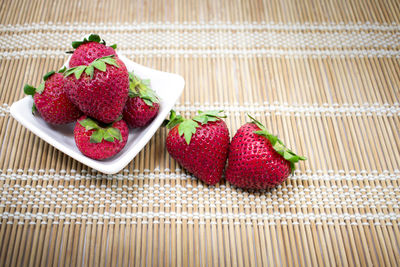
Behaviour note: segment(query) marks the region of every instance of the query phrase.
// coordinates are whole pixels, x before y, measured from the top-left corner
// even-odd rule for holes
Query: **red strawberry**
[[[43,76],[43,81],[37,89],[27,84],[24,88],[25,94],[32,95],[34,102],[32,109],[33,114],[37,110],[45,121],[52,124],[63,124],[73,122],[83,114],[80,111],[68,98],[63,88],[65,81],[64,77],[62,74],[52,71]]]
[[[294,164],[300,160],[305,160],[306,158],[295,154],[290,150],[275,136],[269,133],[266,129],[260,122],[249,116],[253,121],[244,125],[239,129],[233,138],[229,149],[228,166],[225,175],[227,180],[234,185],[247,189],[265,189],[274,187],[285,181],[292,171],[294,171]]]
[[[95,60],[88,66],[84,65],[75,67],[67,70],[64,74],[66,77],[66,82],[64,86],[66,92],[71,101],[85,114],[98,120],[104,123],[110,123],[114,121],[121,115],[128,96],[129,84],[128,72],[123,62],[119,59],[112,56],[106,56]]]
[[[123,149],[127,142],[129,131],[125,121],[121,120],[114,122],[111,126],[105,127],[100,127],[98,123],[86,116],[82,116],[77,122],[74,131],[75,142],[79,150],[85,155],[91,158],[99,160],[105,159],[113,156]]]
[[[123,113],[123,117],[130,127],[134,128],[141,127],[148,125],[157,114],[159,109],[159,101],[157,96],[154,91],[150,87],[150,80],[141,80],[136,76],[132,73],[129,73],[130,85],[129,97],[124,108]]]
[[[76,50],[74,50],[69,62],[69,66],[70,68],[82,65],[88,65],[94,61],[95,59],[111,55],[116,55],[115,49],[117,45],[107,46],[106,45],[105,41],[100,38],[98,34],[92,34],[86,39],[85,37],[83,41],[76,41],[72,42],[72,47]]]
[[[180,116],[176,116],[174,111],[172,111],[170,120],[166,127],[173,129],[168,133],[166,141],[166,146],[170,155],[188,171],[204,182],[210,185],[214,185],[220,181],[225,165],[228,153],[229,145],[229,132],[225,122],[219,119],[227,116],[218,115],[221,111],[217,111],[199,112],[199,114],[191,119],[184,119]]]

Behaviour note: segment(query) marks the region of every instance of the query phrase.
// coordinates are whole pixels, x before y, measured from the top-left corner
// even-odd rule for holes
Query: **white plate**
[[[86,157],[80,152],[75,144],[73,133],[75,123],[65,125],[57,126],[46,123],[39,115],[32,115],[31,110],[33,100],[30,95],[12,104],[10,111],[11,115],[24,126],[45,141],[73,158],[86,165],[101,172],[108,174],[113,174],[118,172],[126,166],[142,149],[148,142],[160,126],[182,93],[185,84],[184,80],[180,75],[158,71],[135,63],[123,56],[118,56],[126,65],[128,71],[132,71],[142,79],[150,79],[152,87],[156,92],[160,98],[160,108],[158,114],[151,124],[146,127],[137,129],[130,129],[127,144],[118,154],[108,159],[99,161]],[[67,65],[69,61],[64,64]]]

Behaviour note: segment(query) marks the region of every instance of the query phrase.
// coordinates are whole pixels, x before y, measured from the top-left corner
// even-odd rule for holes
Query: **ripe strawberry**
[[[116,46],[115,44],[111,46],[106,46],[106,42],[100,38],[98,34],[91,34],[88,39],[84,38],[83,41],[76,41],[72,42],[72,46],[75,50],[68,53],[73,53],[70,59],[69,64],[70,68],[82,65],[88,65],[94,61],[95,59],[107,56],[112,55],[116,56],[116,51],[115,53]]]
[[[129,84],[128,72],[123,62],[119,59],[113,56],[107,56],[94,60],[91,64],[79,66],[66,70],[64,74],[66,78],[66,82],[64,88],[69,98],[83,113],[104,123],[110,123],[114,121],[121,115],[128,96]]]
[[[249,115],[253,122],[244,125],[239,129],[233,138],[229,149],[228,166],[225,175],[227,180],[231,183],[239,187],[247,189],[264,189],[274,187],[286,180],[289,175],[295,169],[294,164],[300,160],[305,160],[306,158],[295,154],[290,150],[275,136],[269,133],[263,125]]]
[[[111,126],[105,127],[100,127],[98,123],[84,115],[80,118],[78,120],[75,127],[74,132],[75,141],[78,148],[83,154],[91,158],[99,160],[105,159],[113,156],[123,149],[128,139],[129,131],[125,121],[121,120],[114,122]]]
[[[142,127],[148,125],[151,121],[157,114],[159,109],[159,100],[157,96],[154,91],[150,87],[150,80],[141,80],[136,76],[132,73],[129,73],[130,84],[129,93],[129,97],[124,108],[123,113],[123,117],[129,126],[133,128]]]
[[[24,87],[25,94],[32,95],[34,102],[32,109],[32,114],[37,110],[45,121],[52,124],[63,124],[73,122],[83,114],[80,111],[68,98],[63,88],[65,81],[64,77],[62,74],[52,71],[43,76],[43,81],[37,89],[27,84]]]
[[[225,165],[228,153],[229,145],[229,132],[225,122],[220,119],[227,116],[219,115],[222,111],[217,111],[199,112],[199,114],[191,119],[184,119],[180,116],[176,116],[174,111],[172,111],[169,123],[166,126],[173,129],[168,134],[166,141],[166,146],[170,155],[188,171],[204,182],[210,185],[214,185],[220,181]]]

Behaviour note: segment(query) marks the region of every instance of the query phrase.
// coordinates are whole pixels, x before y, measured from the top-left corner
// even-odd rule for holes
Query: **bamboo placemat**
[[[0,266],[145,266],[277,266],[282,265],[301,266],[332,265],[349,266],[394,266],[400,264],[400,187],[400,104],[400,4],[397,0],[346,1],[278,1],[195,1],[18,1],[4,0],[0,5]],[[71,41],[95,31],[110,43],[118,43],[120,53],[143,65],[183,75],[187,86],[175,109],[186,116],[192,115],[199,109],[224,109],[229,116],[226,120],[232,136],[246,120],[246,113],[253,114],[297,152],[308,157],[286,183],[273,190],[262,192],[248,192],[235,188],[224,182],[214,187],[206,186],[184,171],[168,154],[164,145],[166,130],[161,128],[135,159],[117,175],[104,175],[86,167],[50,146],[17,123],[9,114],[10,105],[23,97],[23,83],[38,84],[43,74],[62,65]]]

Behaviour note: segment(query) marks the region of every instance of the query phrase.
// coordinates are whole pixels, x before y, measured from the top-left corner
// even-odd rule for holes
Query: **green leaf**
[[[64,72],[64,76],[67,77],[72,74],[75,74],[75,78],[78,79],[80,78],[83,72],[85,72],[89,77],[93,78],[95,68],[101,71],[106,71],[106,63],[112,65],[119,67],[115,60],[116,59],[113,59],[114,55],[110,55],[112,56],[108,56],[97,59],[87,66],[85,65],[78,66],[68,69]]]
[[[75,76],[76,79],[79,80],[83,72],[85,71],[86,67],[87,66],[78,66],[75,70],[74,72]]]
[[[74,41],[72,42],[72,46],[75,50],[76,49],[85,42],[79,41]]]
[[[87,130],[98,129],[100,128],[97,123],[93,120],[89,118],[85,118],[87,119],[81,120],[79,121],[80,125],[81,125]]]
[[[210,117],[215,117],[224,118],[228,117],[224,114],[219,114],[225,112],[222,110],[211,110],[209,111],[205,111],[207,112],[200,111],[197,113],[202,114],[203,114]]]
[[[64,72],[64,76],[67,77],[72,74],[73,74],[77,67],[73,67],[73,68],[68,69]]]
[[[283,153],[283,157],[287,160],[293,159],[293,157],[295,157],[293,154],[287,151],[284,151]]]
[[[147,105],[152,107],[153,106],[153,102],[151,100],[144,98],[142,98],[143,100]]]
[[[115,50],[116,48],[117,50],[117,44],[112,44],[114,45],[109,46]]]
[[[185,120],[181,123],[180,124],[178,128],[178,132],[180,136],[184,135],[185,140],[188,145],[190,144],[191,139],[192,135],[196,132],[196,128],[200,125],[196,122],[190,119],[186,119],[188,120]]]
[[[282,145],[284,144],[279,140],[277,136],[273,135],[268,133],[267,135],[266,133],[266,136],[270,141],[272,145],[274,145],[278,142],[280,142],[281,146]]]
[[[301,159],[300,158],[298,155],[292,154],[291,153],[291,158],[290,156],[289,161],[296,163],[297,162]]]
[[[45,82],[42,82],[38,87],[36,90],[37,93],[42,94],[44,90],[45,86]]]
[[[35,103],[33,103],[32,108],[32,113],[34,116],[37,110]]]
[[[110,65],[112,65],[118,68],[120,67],[116,62],[116,60],[112,57],[108,56],[106,57],[100,58],[99,61],[101,61]]]
[[[142,98],[146,98],[152,102],[153,103],[158,103],[160,102],[158,96],[151,88],[147,88],[147,91],[143,94]]]
[[[204,112],[200,111],[199,114],[192,119],[185,119],[181,116],[176,114],[174,110],[171,110],[170,118],[168,122],[166,120],[164,123],[165,126],[170,129],[178,125],[178,132],[179,136],[184,135],[185,141],[189,145],[193,134],[196,132],[196,128],[200,127],[199,123],[203,124],[208,122],[217,120],[224,115],[220,115],[221,111],[216,111]]]
[[[142,80],[141,80],[143,85],[147,86],[145,87],[150,87],[150,79],[144,79]]]
[[[273,144],[274,151],[275,149],[277,152],[283,156],[283,155],[285,151],[286,147],[278,142],[276,142],[274,146]]]
[[[108,129],[107,127],[107,132],[113,137],[120,141],[122,141],[122,137],[121,133],[119,129],[113,127],[109,127]]]
[[[90,139],[91,144],[92,143],[98,143],[102,142],[103,139],[110,142],[114,142],[116,138],[117,139],[121,141],[122,141],[122,137],[121,133],[119,129],[113,127],[101,128],[94,120],[90,118],[85,119],[78,122],[88,131],[91,130],[96,130],[92,132]]]
[[[295,169],[295,165],[294,162],[290,162],[289,160],[291,171],[293,173]]]
[[[129,80],[132,81],[136,78],[135,77],[133,73],[134,72],[130,72],[128,73],[129,77]]]
[[[55,71],[51,71],[47,73],[43,76],[43,80],[46,81],[51,75],[55,74]]]
[[[95,60],[95,61],[91,63],[91,67],[92,66],[103,72],[106,71],[106,65],[103,61],[97,60]]]
[[[103,40],[101,40],[100,36],[96,34],[92,34],[87,38],[89,39],[85,38],[81,41],[74,41],[72,42],[72,46],[75,50],[76,49],[81,45],[88,42],[96,42],[101,43],[105,45],[105,41]]]
[[[252,119],[252,123],[256,124],[260,129],[261,130],[254,131],[255,134],[262,136],[266,138],[270,141],[273,148],[276,152],[282,156],[285,160],[289,161],[291,167],[292,173],[295,169],[295,165],[294,163],[298,162],[300,160],[306,160],[306,158],[302,156],[297,155],[284,145],[284,143],[276,136],[268,132],[267,130],[262,123],[257,120],[248,114],[248,116]]]
[[[95,34],[91,34],[88,39],[89,41],[94,42],[100,43],[101,39],[99,36],[100,35]]]
[[[266,129],[263,124],[259,121],[257,120],[249,114],[247,114],[249,118],[250,117],[252,121],[252,122],[256,124],[261,129],[266,131]]]
[[[172,111],[171,109],[170,116],[169,120],[166,120],[162,123],[169,129],[171,129],[180,123],[184,121],[183,117],[180,115],[176,115],[176,113],[173,109]]]
[[[206,112],[201,111],[197,112],[200,113],[192,119],[203,124],[207,124],[205,123],[216,121],[220,119],[218,118],[224,118],[227,116],[223,114],[218,114],[223,112],[222,110],[218,111],[219,110],[214,110],[210,111],[206,111]]]
[[[138,93],[134,90],[129,90],[129,93],[128,94],[130,98],[137,97],[141,96],[138,94],[140,93]]]
[[[209,117],[205,115],[199,115],[195,117],[192,119],[203,124],[205,124],[209,122],[216,121],[219,119],[216,117]]]
[[[260,130],[258,131],[254,131],[255,134],[261,135],[267,137],[265,133],[265,131]]]
[[[93,132],[90,138],[90,143],[98,143],[102,142],[104,135],[104,130],[100,128],[100,129],[97,130]]]
[[[206,124],[208,121],[208,117],[206,116],[197,116],[192,118],[194,119],[192,120],[199,122],[203,124]]]
[[[105,131],[104,134],[104,140],[111,142],[114,142],[115,139],[114,138],[109,132],[110,131]]]
[[[130,72],[129,75],[130,82],[129,91],[129,95],[130,97],[134,97],[138,96],[149,106],[153,106],[153,103],[159,103],[159,99],[157,95],[150,87],[150,80],[146,79],[142,80],[138,77],[132,72]]]
[[[59,70],[58,73],[64,73],[67,69],[67,67],[65,66]]]
[[[75,78],[78,79],[79,79],[84,70],[88,67],[84,65],[80,65],[82,66],[78,66],[68,69],[64,72],[64,76],[67,77],[72,74],[75,74]]]
[[[91,77],[92,80],[94,72],[94,67],[92,65],[88,65],[90,66],[86,67],[85,72],[87,75]]]
[[[24,87],[24,89],[23,89],[25,94],[28,95],[29,95],[33,96],[35,93],[36,92],[36,88],[28,84],[27,83]]]

